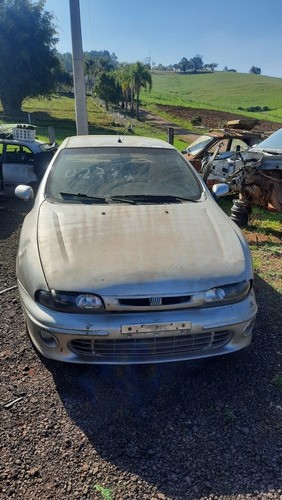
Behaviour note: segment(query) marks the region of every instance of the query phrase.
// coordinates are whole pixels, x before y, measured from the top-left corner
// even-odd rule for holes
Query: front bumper
[[[140,364],[179,361],[202,358],[230,353],[248,346],[251,340],[253,327],[257,310],[256,300],[253,292],[245,299],[237,304],[206,308],[196,308],[148,312],[100,314],[74,314],[52,311],[35,303],[19,283],[19,289],[22,306],[30,338],[36,349],[44,356],[50,359],[67,362],[97,364]],[[131,334],[130,325],[142,325],[138,332],[133,326]],[[176,329],[168,325],[177,325]],[[150,325],[157,325],[156,329]]]

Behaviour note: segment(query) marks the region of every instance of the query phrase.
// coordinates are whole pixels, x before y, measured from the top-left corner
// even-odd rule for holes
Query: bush
[[[259,112],[270,111],[270,108],[267,106],[262,107],[260,106],[252,106],[245,108],[244,108],[240,106],[236,109],[243,111],[254,112]]]
[[[198,126],[202,124],[202,117],[198,115],[196,116],[193,118],[192,118],[191,122],[193,126]]]

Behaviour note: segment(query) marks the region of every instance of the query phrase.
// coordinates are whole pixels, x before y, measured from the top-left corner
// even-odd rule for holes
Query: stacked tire
[[[251,206],[247,203],[241,200],[237,199],[238,200],[234,200],[233,205],[231,209],[231,213],[230,217],[232,221],[233,221],[241,228],[245,227],[247,226],[249,222],[249,218],[252,210]]]

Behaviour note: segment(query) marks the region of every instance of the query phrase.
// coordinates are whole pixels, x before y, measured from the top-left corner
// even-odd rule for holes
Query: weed
[[[282,390],[282,375],[279,375],[275,377],[274,382],[275,386],[279,389]]]
[[[113,499],[112,495],[111,490],[108,489],[103,487],[100,485],[96,484],[94,488],[100,493],[103,500],[111,500]]]
[[[224,418],[226,422],[226,423],[230,423],[237,419],[234,413],[231,409],[226,406],[225,407],[223,414]]]

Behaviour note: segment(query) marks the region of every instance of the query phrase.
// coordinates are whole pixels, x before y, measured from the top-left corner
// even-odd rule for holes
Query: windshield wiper
[[[104,203],[109,204],[112,202],[119,202],[124,203],[135,204],[144,202],[151,203],[180,203],[188,201],[193,202],[199,201],[196,199],[183,197],[179,196],[165,195],[134,194],[116,195],[117,196],[101,197],[88,195],[84,193],[78,193],[60,192],[60,194],[63,198],[70,199],[74,198],[83,200],[84,202],[95,203]]]
[[[84,200],[84,199],[88,201],[88,200],[95,203],[95,202],[100,203],[108,203],[108,199],[107,198],[94,196],[88,195],[84,193],[74,193],[60,192],[59,194],[64,198],[80,198]]]
[[[192,198],[180,197],[182,196],[163,195],[135,194],[131,194],[129,195],[114,196],[109,199],[114,200],[128,202],[136,203],[141,202],[146,202],[151,203],[149,202],[164,203],[182,203],[183,201],[187,201],[192,202],[199,201]]]

